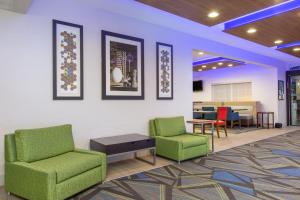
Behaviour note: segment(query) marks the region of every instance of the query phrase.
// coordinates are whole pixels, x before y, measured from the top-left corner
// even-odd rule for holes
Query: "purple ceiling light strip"
[[[300,41],[295,42],[286,44],[280,45],[277,46],[276,49],[280,49],[292,47],[296,46],[300,46]]]
[[[203,60],[198,61],[194,62],[193,61],[193,66],[203,65],[206,64],[218,62],[223,61],[223,62],[226,61],[237,63],[241,64],[245,64],[245,62],[231,59],[221,57],[217,57],[215,58],[214,58]]]
[[[224,24],[224,30],[232,29],[247,24],[260,20],[271,17],[275,15],[278,15],[282,13],[290,11],[295,9],[300,8],[300,0],[292,0],[294,1],[289,1],[285,3],[280,4],[276,6],[273,6],[269,8],[255,12],[246,16],[230,21]]]

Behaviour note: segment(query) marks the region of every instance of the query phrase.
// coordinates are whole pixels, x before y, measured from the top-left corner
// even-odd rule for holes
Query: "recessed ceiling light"
[[[217,69],[217,67],[212,67],[212,69]]]
[[[300,51],[300,47],[295,47],[297,48],[293,48],[293,51]]]
[[[201,70],[203,69],[198,69],[199,72],[203,71]]]
[[[198,55],[203,55],[205,53],[200,51],[199,50]]]
[[[206,68],[207,66],[206,65],[202,65],[202,68]]]
[[[247,30],[248,31],[246,32],[251,34],[257,32],[257,29],[253,28],[251,28]]]
[[[209,13],[208,16],[210,18],[215,18],[219,16],[219,13],[217,11],[213,11]]]
[[[275,40],[274,43],[276,44],[280,44],[284,41],[280,40]]]
[[[234,65],[232,64],[228,64],[228,67],[232,67]]]
[[[221,62],[218,63],[219,67],[220,66],[224,64]]]

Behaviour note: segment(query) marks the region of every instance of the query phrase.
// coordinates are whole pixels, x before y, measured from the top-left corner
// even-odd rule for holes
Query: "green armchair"
[[[71,125],[63,125],[61,126],[37,129],[19,130],[12,134],[5,135],[5,190],[8,192],[30,200],[59,200],[67,198],[91,186],[103,181],[106,176],[106,155],[102,153],[85,150],[75,149],[74,144]]]
[[[157,118],[149,121],[150,132],[150,136],[155,138],[156,144],[156,153],[161,156],[178,161],[178,162],[200,156],[206,156],[209,152],[209,141],[208,136],[196,134],[187,133],[186,131],[184,117],[180,117],[164,118]]]

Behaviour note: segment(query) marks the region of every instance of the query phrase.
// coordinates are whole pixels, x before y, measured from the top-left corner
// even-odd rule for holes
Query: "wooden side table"
[[[274,112],[257,112],[257,129],[260,125],[263,129],[264,127],[264,117],[266,114],[267,120],[267,127],[269,130],[271,124],[273,129],[274,127]],[[272,119],[272,123],[270,123],[270,115]],[[261,120],[259,120],[259,117],[261,117]],[[260,122],[262,123],[259,123]]]

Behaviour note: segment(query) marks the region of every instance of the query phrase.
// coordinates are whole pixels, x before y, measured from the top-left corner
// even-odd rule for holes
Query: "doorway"
[[[289,125],[296,126],[300,126],[300,70],[296,70],[298,71],[287,71],[286,77],[287,85],[287,114],[288,120],[287,118],[288,124]]]

